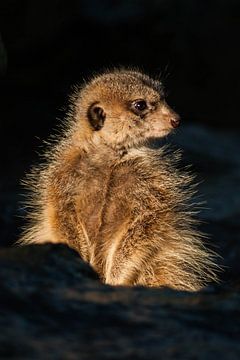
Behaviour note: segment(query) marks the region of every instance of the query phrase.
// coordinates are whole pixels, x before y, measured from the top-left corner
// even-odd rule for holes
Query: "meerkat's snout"
[[[170,122],[173,128],[175,128],[179,127],[180,123],[180,116],[176,114],[175,116],[171,118]]]
[[[175,128],[179,127],[180,123],[180,119],[181,119],[179,115],[173,110],[170,107],[165,101],[162,108],[162,114],[167,120],[168,124],[170,124],[171,128]]]

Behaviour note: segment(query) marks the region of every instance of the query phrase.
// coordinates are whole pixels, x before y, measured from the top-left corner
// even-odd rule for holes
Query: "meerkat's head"
[[[115,70],[115,71],[103,74],[95,78],[87,85],[81,91],[77,99],[76,105],[77,109],[76,113],[79,120],[80,130],[87,131],[90,137],[96,141],[103,141],[114,149],[129,148],[143,143],[151,138],[160,138],[170,133],[172,129],[178,127],[180,122],[180,118],[166,103],[161,82],[152,79],[146,75],[136,71],[122,70]]]

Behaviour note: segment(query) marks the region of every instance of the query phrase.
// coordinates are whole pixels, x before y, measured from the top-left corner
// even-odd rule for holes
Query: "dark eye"
[[[147,104],[145,100],[136,100],[133,104],[133,105],[136,110],[140,112],[144,111],[147,107]]]

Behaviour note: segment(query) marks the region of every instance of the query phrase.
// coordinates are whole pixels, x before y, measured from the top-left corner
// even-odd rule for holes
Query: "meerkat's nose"
[[[173,128],[177,128],[180,124],[180,116],[176,115],[178,116],[176,116],[173,118],[171,118],[170,122]]]

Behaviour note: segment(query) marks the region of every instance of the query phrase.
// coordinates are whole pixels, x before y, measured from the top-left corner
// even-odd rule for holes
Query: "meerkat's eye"
[[[145,100],[139,99],[141,100],[135,100],[133,103],[134,108],[138,111],[140,112],[144,111],[147,107],[147,104]]]
[[[130,102],[129,106],[131,111],[135,114],[139,116],[139,117],[143,119],[147,113],[150,109],[146,100],[142,99],[137,99],[135,100]]]

